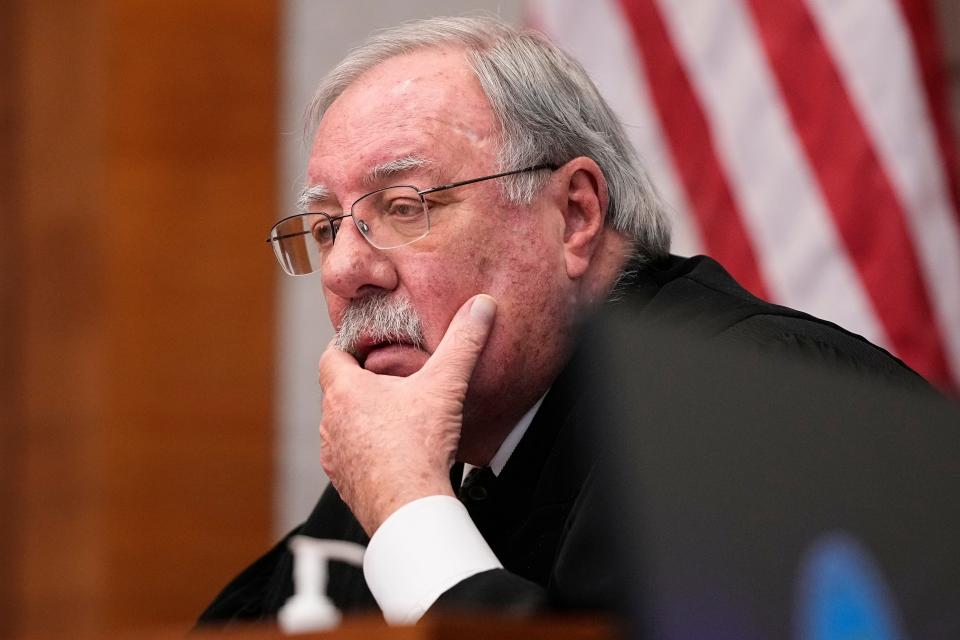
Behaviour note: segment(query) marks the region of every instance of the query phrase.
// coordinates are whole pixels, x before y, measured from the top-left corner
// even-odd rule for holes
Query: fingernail
[[[496,309],[496,303],[493,298],[485,294],[481,294],[476,297],[471,306],[470,313],[472,317],[482,322],[487,323],[492,322]]]

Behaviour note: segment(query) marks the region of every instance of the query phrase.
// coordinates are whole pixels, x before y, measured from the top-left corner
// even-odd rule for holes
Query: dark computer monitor
[[[834,370],[730,344],[722,345],[663,327],[639,327],[628,317],[611,312],[593,323],[579,368],[591,400],[592,430],[605,445],[610,477],[611,521],[625,565],[624,586],[634,634],[652,638],[794,638],[960,638],[960,411],[955,403],[931,391],[902,388],[864,374]]]

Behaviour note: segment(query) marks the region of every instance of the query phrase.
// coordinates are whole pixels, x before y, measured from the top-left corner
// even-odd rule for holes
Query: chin
[[[391,345],[375,349],[368,354],[363,364],[363,368],[376,374],[406,377],[420,370],[429,357],[428,353],[409,345]]]

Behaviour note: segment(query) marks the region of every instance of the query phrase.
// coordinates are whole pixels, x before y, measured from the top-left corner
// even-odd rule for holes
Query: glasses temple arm
[[[310,234],[312,231],[302,231],[298,232],[281,235],[274,237],[268,237],[266,240],[267,243],[274,242],[289,238]]]
[[[421,196],[436,192],[470,184],[521,173],[545,169],[556,170],[558,166],[551,164],[542,164],[522,169],[504,172],[492,175],[438,186],[418,192]]]

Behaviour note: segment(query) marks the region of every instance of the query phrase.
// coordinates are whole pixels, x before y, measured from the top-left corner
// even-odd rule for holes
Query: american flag
[[[831,320],[890,350],[942,388],[960,389],[960,220],[954,140],[948,117],[944,66],[931,0],[533,0],[527,4],[528,21],[581,61],[621,119],[673,214],[675,254],[707,253],[722,262],[745,287],[761,297]]]

